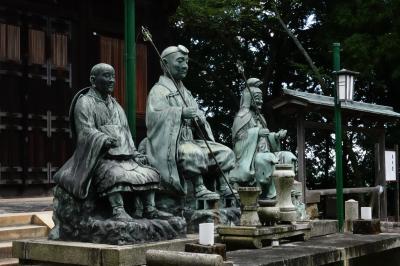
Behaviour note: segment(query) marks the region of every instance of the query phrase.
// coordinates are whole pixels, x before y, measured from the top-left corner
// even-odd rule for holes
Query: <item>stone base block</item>
[[[270,244],[271,241],[283,239],[302,240],[306,240],[310,238],[310,232],[311,226],[309,222],[301,222],[291,225],[281,225],[265,227],[236,226],[232,227],[224,226],[220,226],[216,229],[222,242],[226,244],[229,250],[245,248],[256,248],[258,249]]]
[[[310,220],[311,226],[311,237],[315,237],[333,234],[338,233],[338,221],[336,220],[312,220],[311,222]]]
[[[199,243],[189,243],[185,245],[185,252],[197,253],[208,254],[215,254],[219,255],[224,259],[222,260],[226,260],[226,245],[224,244],[217,243],[211,246],[198,244]]]
[[[356,234],[377,234],[381,233],[380,222],[380,220],[378,219],[364,220],[358,219],[360,220],[354,220],[353,223],[353,233]]]
[[[173,251],[179,251],[183,252],[186,244],[198,242],[198,235],[188,235],[187,238],[151,243],[120,246],[115,245],[99,244],[76,242],[54,241],[48,240],[18,240],[13,242],[13,257],[19,258],[21,266],[51,265],[68,266],[66,265],[87,266],[133,266],[146,264],[146,259],[145,255],[146,251],[151,249]]]

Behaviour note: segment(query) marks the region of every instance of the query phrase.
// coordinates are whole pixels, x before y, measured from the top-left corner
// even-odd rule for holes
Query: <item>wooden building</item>
[[[1,88],[0,103],[0,197],[31,194],[36,195],[47,193],[53,185],[52,177],[55,172],[69,157],[73,152],[68,115],[69,105],[73,96],[79,89],[89,85],[89,70],[95,64],[101,62],[111,63],[116,71],[116,85],[114,95],[121,104],[125,107],[124,42],[124,1],[88,0],[1,0],[0,5],[0,84]],[[137,142],[145,135],[144,116],[147,92],[160,73],[158,60],[154,52],[144,43],[139,35],[141,24],[149,27],[160,50],[173,43],[168,30],[168,17],[175,13],[180,0],[136,0],[137,72]]]
[[[320,195],[336,195],[336,189],[314,190],[308,190],[307,185],[306,169],[311,166],[306,164],[306,131],[316,130],[321,134],[322,131],[328,132],[333,132],[334,126],[332,123],[323,123],[314,121],[310,114],[316,114],[333,118],[334,114],[334,98],[327,96],[286,89],[283,89],[281,96],[269,101],[268,105],[277,117],[294,118],[296,121],[296,129],[298,165],[298,181],[302,182],[302,189],[305,203],[313,203],[316,195],[319,201]],[[400,119],[400,113],[395,112],[392,107],[354,101],[342,102],[342,116],[343,132],[359,132],[364,134],[376,141],[375,147],[374,184],[367,188],[349,189],[345,189],[351,193],[360,193],[354,191],[359,191],[364,194],[367,191],[372,192],[377,190],[373,186],[382,186],[383,192],[374,204],[375,217],[379,217],[383,219],[387,217],[387,189],[385,177],[385,138],[386,134],[385,123],[390,123]],[[363,127],[348,126],[348,122],[355,119],[363,120]],[[344,178],[348,178],[345,172]]]

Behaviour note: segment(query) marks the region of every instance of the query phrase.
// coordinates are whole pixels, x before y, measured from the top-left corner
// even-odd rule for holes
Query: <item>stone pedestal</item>
[[[294,178],[295,174],[293,170],[293,166],[289,164],[278,164],[275,166],[275,170],[272,175],[274,179],[275,184],[277,193],[277,205],[280,211],[280,220],[284,222],[296,222],[297,216],[296,209],[292,202],[291,195],[291,191],[293,187]]]
[[[258,207],[257,200],[261,190],[259,187],[240,187],[239,186],[238,191],[241,201],[241,212],[240,225],[243,226],[256,226],[261,225],[258,215],[257,211]]]

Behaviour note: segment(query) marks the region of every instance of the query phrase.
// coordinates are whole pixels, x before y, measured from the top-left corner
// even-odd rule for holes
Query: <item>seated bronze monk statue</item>
[[[71,131],[77,144],[73,155],[61,168],[55,175],[54,179],[58,185],[78,199],[85,199],[89,193],[94,193],[100,198],[106,196],[112,209],[112,219],[121,220],[129,220],[133,218],[125,211],[122,193],[129,192],[134,193],[141,199],[143,207],[142,217],[152,219],[165,219],[172,216],[168,213],[159,211],[155,207],[154,197],[155,191],[159,188],[160,176],[157,170],[147,165],[147,158],[136,150],[124,111],[118,103],[111,95],[113,91],[115,82],[115,72],[112,66],[101,62],[93,67],[90,74],[91,87],[82,90],[74,97],[70,110]]]

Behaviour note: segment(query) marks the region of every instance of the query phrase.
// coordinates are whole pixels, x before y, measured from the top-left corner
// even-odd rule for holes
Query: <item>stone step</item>
[[[48,232],[48,228],[46,226],[32,225],[21,225],[17,226],[0,227],[0,241],[12,240],[19,239],[24,239],[44,237],[47,236]]]
[[[10,241],[6,241],[8,242],[0,242],[0,259],[11,258],[12,256],[12,242]]]
[[[15,258],[7,258],[5,259],[0,259],[0,266],[18,266],[19,264],[19,260]]]
[[[13,226],[18,225],[22,225],[31,224],[32,220],[32,213],[14,213],[16,214],[11,213],[8,213],[4,214],[0,214],[0,227]]]

